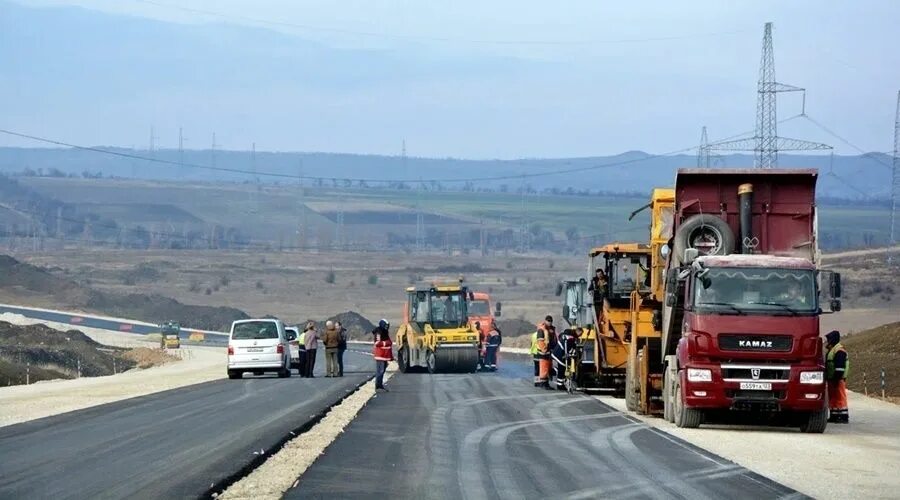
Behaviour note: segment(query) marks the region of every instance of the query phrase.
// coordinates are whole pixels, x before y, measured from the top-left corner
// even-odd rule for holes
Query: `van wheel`
[[[242,372],[238,370],[229,370],[227,371],[228,375],[228,379],[241,379],[242,377]]]
[[[278,372],[278,377],[281,378],[288,378],[291,376],[291,372],[289,368],[285,367],[282,367]]]
[[[674,423],[681,428],[697,428],[701,424],[703,415],[702,410],[684,407],[684,400],[679,376],[675,383],[673,411]]]

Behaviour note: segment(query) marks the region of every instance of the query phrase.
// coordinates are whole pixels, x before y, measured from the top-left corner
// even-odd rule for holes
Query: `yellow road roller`
[[[404,306],[403,322],[397,331],[398,363],[401,373],[417,367],[427,369],[429,373],[473,372],[477,370],[479,358],[479,335],[468,319],[467,302],[473,298],[468,289],[461,280],[454,282],[437,282],[420,284],[406,288],[407,300]]]

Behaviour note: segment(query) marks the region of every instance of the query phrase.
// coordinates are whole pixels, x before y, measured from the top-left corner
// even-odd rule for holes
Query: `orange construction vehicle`
[[[486,339],[489,332],[493,329],[495,318],[501,316],[501,302],[496,302],[496,309],[493,309],[490,295],[485,292],[472,292],[468,305],[468,315],[469,321],[472,326],[477,322],[479,325],[480,360],[479,364],[483,366],[482,360],[485,358],[487,344]]]

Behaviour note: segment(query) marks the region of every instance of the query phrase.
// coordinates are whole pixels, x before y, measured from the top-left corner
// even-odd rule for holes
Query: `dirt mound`
[[[187,305],[170,298],[159,295],[131,294],[124,296],[114,296],[99,293],[92,296],[86,307],[111,315],[140,320],[153,323],[172,320],[178,322],[184,327],[211,330],[227,331],[233,321],[241,319],[248,319],[249,315],[242,311],[235,308],[221,306],[217,307],[207,306]]]
[[[134,367],[135,362],[121,357],[122,349],[105,346],[96,342],[77,330],[61,332],[40,324],[25,326],[19,326],[0,321],[0,378],[0,384],[13,385],[26,383],[26,372],[30,372],[30,381],[64,378],[74,378],[78,376],[97,376],[110,375]]]
[[[536,330],[536,325],[535,323],[519,319],[502,319],[497,322],[504,337],[509,338],[525,335],[529,335]]]
[[[137,347],[124,353],[123,357],[134,362],[138,368],[144,369],[169,363],[180,359],[168,353],[164,350],[156,348]]]
[[[341,322],[342,326],[347,329],[349,336],[351,340],[370,340],[370,333],[377,326],[363,316],[353,311],[347,311],[330,317],[325,320],[309,319],[299,324],[301,328],[309,321],[315,322],[320,333],[324,331],[326,321],[337,321]]]
[[[851,367],[848,382],[850,389],[859,392],[864,392],[867,386],[869,394],[880,393],[880,370],[885,369],[885,390],[887,396],[900,397],[900,321],[862,332],[849,335],[841,341],[848,351]]]
[[[22,297],[41,295],[52,297],[61,307],[71,307],[109,315],[122,317],[154,323],[171,320],[176,321],[185,327],[207,330],[228,330],[234,320],[250,318],[246,313],[236,308],[188,305],[160,295],[132,294],[124,296],[118,296],[94,290],[69,280],[58,277],[41,268],[21,262],[7,255],[0,255],[0,289],[7,289]],[[133,271],[135,280],[146,280],[153,279],[155,269],[139,265]]]

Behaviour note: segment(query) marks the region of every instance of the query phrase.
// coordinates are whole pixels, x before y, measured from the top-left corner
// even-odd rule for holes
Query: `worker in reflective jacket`
[[[829,422],[838,423],[849,423],[849,415],[846,383],[850,365],[847,352],[840,342],[840,332],[831,330],[826,336],[826,374],[829,402]]]
[[[533,358],[534,372],[533,382],[535,387],[540,386],[540,358],[538,348],[538,335],[540,331],[540,327],[532,334],[530,351],[529,351]]]
[[[497,367],[497,356],[502,340],[500,332],[495,323],[486,338],[487,340],[485,360],[485,367],[491,371],[496,371]]]
[[[547,335],[542,329],[537,332],[537,345],[539,361],[539,386],[547,389],[551,388],[549,383],[550,377],[551,356],[549,344],[546,339]]]

